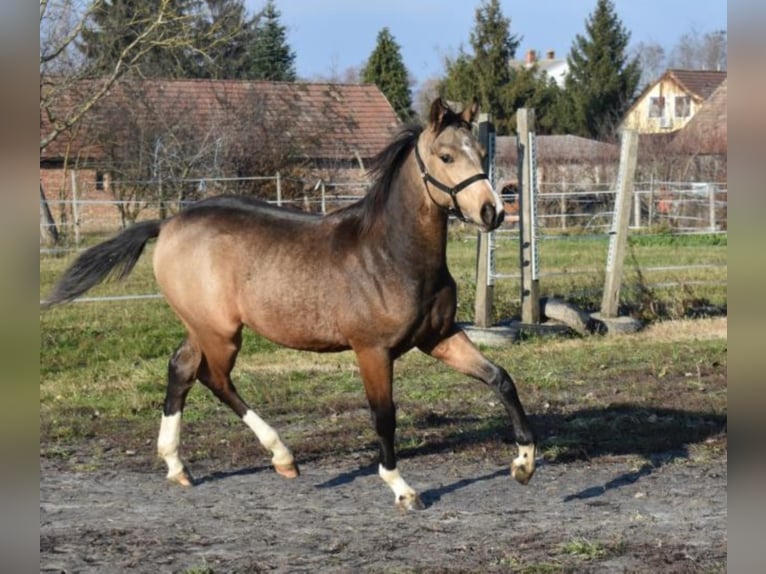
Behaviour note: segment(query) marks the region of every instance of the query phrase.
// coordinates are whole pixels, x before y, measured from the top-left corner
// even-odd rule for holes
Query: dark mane
[[[347,207],[338,210],[334,213],[347,219],[356,227],[356,233],[363,235],[371,228],[378,215],[383,211],[389,191],[397,176],[401,167],[423,130],[423,126],[415,125],[408,125],[403,128],[386,147],[371,160],[368,170],[368,174],[372,181],[372,185],[363,199]]]
[[[401,167],[423,131],[423,126],[411,124],[404,127],[394,138],[391,143],[387,146],[372,159],[368,170],[368,174],[373,182],[365,197],[359,202],[335,212],[356,220],[359,235],[363,235],[371,228],[378,215],[384,210],[390,189],[399,173]],[[453,126],[471,129],[470,123],[466,122],[461,115],[447,108],[438,123],[437,135],[447,128]]]

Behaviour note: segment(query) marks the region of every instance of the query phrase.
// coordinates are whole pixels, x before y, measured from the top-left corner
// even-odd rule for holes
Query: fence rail
[[[301,192],[286,196],[281,193],[281,183],[287,180],[276,176],[177,180],[174,184],[191,186],[195,192],[182,193],[173,198],[159,194],[160,182],[116,182],[112,182],[112,189],[142,188],[142,194],[115,199],[106,192],[84,186],[74,195],[78,198],[46,199],[57,232],[64,237],[66,243],[79,243],[80,235],[95,232],[113,232],[134,221],[171,215],[199,198],[225,191],[226,184],[256,180],[273,182],[276,186],[276,192],[265,199],[271,203],[321,213],[326,213],[357,200],[366,192],[369,182],[332,182],[319,180],[309,185],[302,183]],[[727,202],[728,188],[726,183],[648,181],[633,184],[631,226],[634,230],[660,226],[679,233],[718,232],[727,230]],[[577,186],[570,183],[544,183],[540,183],[535,210],[539,229],[544,232],[605,232],[610,225],[614,207],[615,188],[603,185]],[[51,222],[41,217],[41,242],[46,242]],[[518,205],[516,195],[505,195],[511,211]]]

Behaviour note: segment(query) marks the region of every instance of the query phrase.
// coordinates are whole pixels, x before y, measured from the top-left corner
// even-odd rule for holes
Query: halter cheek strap
[[[415,146],[415,155],[421,175],[429,195],[434,203],[438,205],[431,195],[428,185],[429,183],[450,196],[452,203],[452,207],[448,209],[461,221],[465,222],[466,219],[457,201],[457,194],[461,191],[475,182],[488,179],[488,175],[482,172],[474,175],[460,182],[452,188],[434,178],[428,171],[420,154],[417,144]]]

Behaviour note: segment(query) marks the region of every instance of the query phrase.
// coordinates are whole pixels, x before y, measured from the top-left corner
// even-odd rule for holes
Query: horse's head
[[[471,123],[479,110],[477,104],[469,105],[460,115],[454,112],[438,98],[431,106],[429,124],[416,146],[416,159],[428,194],[437,205],[451,211],[461,219],[472,222],[489,231],[498,227],[503,221],[504,211],[501,199],[494,191],[482,168],[482,161],[485,151],[471,131]]]

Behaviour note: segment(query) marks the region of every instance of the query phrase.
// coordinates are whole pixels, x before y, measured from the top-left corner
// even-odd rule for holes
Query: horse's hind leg
[[[198,347],[187,338],[176,351],[170,360],[168,367],[168,381],[161,425],[157,445],[158,453],[164,460],[168,468],[167,479],[188,487],[192,484],[192,480],[180,459],[178,452],[180,441],[180,430],[182,413],[187,395],[197,375],[202,356]]]
[[[282,441],[277,432],[254,412],[242,399],[237,392],[230,378],[230,373],[233,368],[241,343],[241,335],[239,332],[233,339],[218,338],[213,344],[210,339],[206,340],[203,352],[204,358],[198,377],[222,402],[230,407],[256,435],[262,445],[272,453],[272,463],[276,471],[283,476],[290,478],[297,477],[299,473],[292,454]]]

